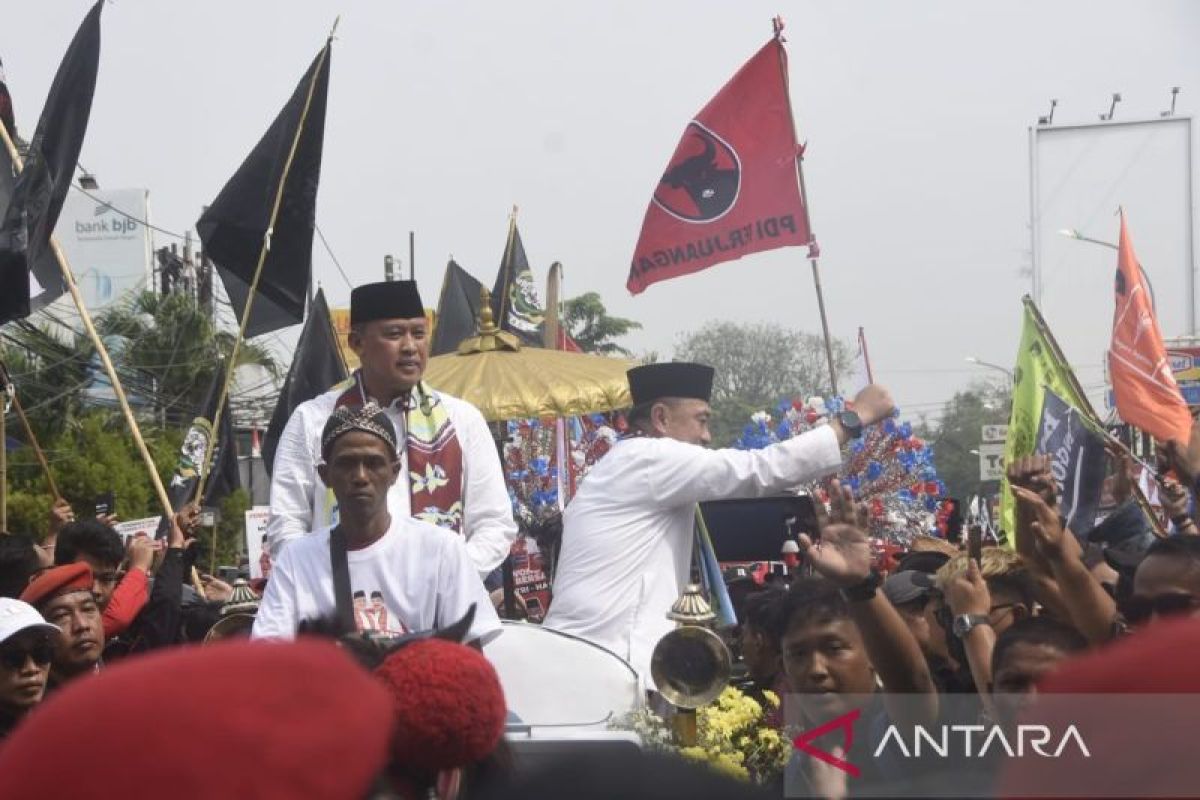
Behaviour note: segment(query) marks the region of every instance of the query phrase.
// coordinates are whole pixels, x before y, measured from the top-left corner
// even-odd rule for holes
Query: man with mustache
[[[270,520],[266,529],[272,558],[278,558],[286,542],[337,523],[337,505],[331,490],[317,475],[323,426],[336,408],[378,403],[398,434],[397,453],[401,467],[398,479],[388,492],[387,508],[394,517],[414,517],[464,535],[471,562],[483,577],[501,565],[517,532],[496,447],[482,414],[470,403],[434,390],[422,381],[428,359],[430,333],[422,301],[414,281],[392,281],[357,286],[351,293],[349,344],[362,364],[348,381],[297,407],[280,438],[273,466]]]
[[[51,691],[67,681],[99,671],[105,640],[100,609],[93,592],[93,576],[91,568],[85,562],[75,562],[47,570],[33,580],[19,598],[34,607],[48,623],[56,626],[61,632],[54,649],[47,691]]]

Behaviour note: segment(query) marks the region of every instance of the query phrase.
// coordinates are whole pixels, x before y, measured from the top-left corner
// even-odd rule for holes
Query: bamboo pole
[[[7,385],[0,385],[0,531],[7,533],[7,447],[6,424],[8,389]],[[0,122],[0,129],[4,128]]]
[[[265,261],[270,249],[270,240],[281,204],[284,189],[310,108],[316,82],[323,68],[340,16],[335,22],[310,80],[304,106],[276,189],[271,212],[241,318],[238,334],[233,343],[213,420],[213,432],[214,442],[210,444],[204,457],[206,467],[200,471],[195,494],[195,502],[202,502],[215,451],[215,444],[220,434],[221,420],[236,367],[238,354],[247,328]]]
[[[165,514],[170,518],[174,513],[166,490],[158,474],[156,466],[144,440],[114,366],[104,345],[96,330],[76,283],[67,258],[55,238],[51,236],[49,244],[61,271],[64,281],[80,315],[81,320],[99,355],[141,457],[151,477],[151,481]],[[0,122],[0,136],[17,170],[23,169],[23,163],[4,125]]]
[[[27,440],[34,450],[36,456],[42,468],[50,489],[56,501],[62,498],[52,475],[47,460],[20,402],[6,365],[0,360],[0,381],[7,390],[7,395],[22,424]]]

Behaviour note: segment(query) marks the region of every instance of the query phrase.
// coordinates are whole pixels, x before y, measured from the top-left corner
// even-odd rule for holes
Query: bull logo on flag
[[[653,201],[657,206],[678,219],[690,222],[708,222],[719,218],[732,208],[737,199],[741,181],[741,166],[736,152],[729,144],[694,119],[688,127],[653,195]]]

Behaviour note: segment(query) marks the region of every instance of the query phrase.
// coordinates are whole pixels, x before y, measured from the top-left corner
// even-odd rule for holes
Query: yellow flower
[[[729,756],[723,754],[711,763],[712,768],[717,772],[742,781],[747,781],[749,778],[748,770],[740,763]]]
[[[706,761],[708,757],[707,754],[703,748],[693,746],[680,748],[678,752],[680,756],[686,759],[696,761]]]
[[[769,690],[767,690],[762,694],[772,708],[778,708],[780,704],[780,700],[777,694]]]

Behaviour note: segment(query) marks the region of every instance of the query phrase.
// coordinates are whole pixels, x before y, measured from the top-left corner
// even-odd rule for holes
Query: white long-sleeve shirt
[[[659,639],[675,626],[666,616],[689,579],[695,505],[701,501],[768,496],[836,471],[842,458],[834,429],[825,426],[757,451],[712,450],[666,438],[634,438],[621,441],[593,468],[564,512],[562,544],[546,626],[593,641],[628,660],[650,686],[650,654]]]
[[[278,443],[273,468],[270,495],[271,512],[266,531],[272,557],[277,557],[287,541],[336,523],[336,501],[317,473],[316,466],[320,460],[320,435],[344,388],[336,388],[298,406],[287,423]],[[445,407],[454,426],[463,455],[463,528],[467,551],[477,571],[484,577],[501,564],[518,533],[496,446],[482,414],[474,406],[458,398],[437,392],[436,396]],[[398,400],[384,408],[398,435],[398,454],[402,463],[401,474],[388,493],[388,509],[394,518],[411,516],[404,408]]]

